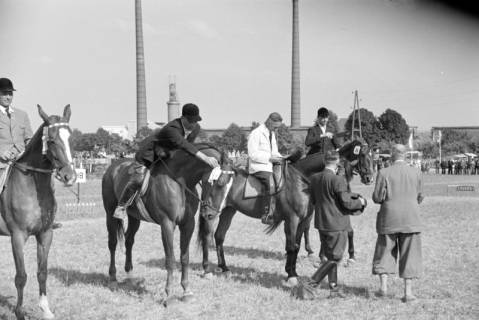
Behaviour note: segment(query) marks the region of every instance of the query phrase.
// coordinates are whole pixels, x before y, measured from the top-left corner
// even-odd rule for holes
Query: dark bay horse
[[[269,233],[274,231],[283,220],[286,239],[286,247],[287,259],[285,269],[288,276],[288,285],[293,285],[297,282],[296,262],[302,235],[309,226],[312,215],[312,211],[309,202],[309,181],[307,177],[324,169],[324,155],[313,155],[295,162],[284,169],[284,188],[276,196],[277,206],[275,216],[279,217],[273,226],[268,228]],[[225,261],[223,246],[226,233],[230,226],[234,214],[239,211],[250,217],[260,219],[262,214],[261,203],[258,198],[244,199],[244,188],[248,173],[244,170],[233,167],[229,169],[235,171],[233,176],[224,175],[213,184],[203,186],[204,202],[210,205],[202,207],[200,218],[199,241],[203,249],[203,267],[206,273],[210,272],[208,257],[208,243],[209,235],[212,231],[209,223],[203,219],[213,216],[213,213],[208,214],[212,207],[216,208],[221,207],[222,209],[214,236],[216,245],[218,260],[218,266],[224,272],[229,271]],[[339,149],[347,179],[351,180],[354,171],[360,173],[362,183],[372,183],[373,177],[372,160],[367,145],[361,141],[356,140]]]
[[[133,269],[132,260],[132,250],[135,235],[138,230],[141,220],[152,222],[160,225],[162,238],[165,254],[165,263],[167,271],[167,280],[165,289],[166,297],[164,301],[165,306],[171,299],[171,290],[175,261],[173,243],[174,230],[178,224],[180,231],[180,243],[182,272],[181,283],[184,291],[183,300],[187,300],[193,296],[189,289],[188,277],[189,263],[189,246],[195,223],[194,216],[197,210],[199,202],[195,189],[196,184],[202,179],[207,179],[213,169],[205,163],[182,150],[173,151],[167,160],[155,162],[150,168],[151,176],[147,190],[142,199],[151,219],[145,219],[134,204],[127,208],[128,218],[128,225],[125,237],[126,260],[124,268],[128,277]],[[102,194],[106,217],[110,255],[109,279],[112,285],[117,285],[115,258],[115,252],[118,240],[123,238],[123,221],[112,217],[113,216],[119,197],[131,174],[133,160],[126,159],[112,164],[105,173],[102,180]],[[196,144],[199,150],[209,156],[216,158],[219,163],[223,163],[226,156],[215,148],[205,144]]]
[[[53,319],[54,316],[50,309],[46,293],[47,265],[49,251],[53,238],[52,226],[55,216],[57,207],[53,188],[52,173],[56,170],[56,177],[70,187],[76,178],[68,139],[71,131],[68,123],[71,113],[69,105],[64,108],[63,116],[49,116],[38,106],[39,115],[44,121],[27,145],[24,153],[13,164],[6,182],[6,186],[0,197],[0,235],[10,236],[11,240],[16,270],[15,283],[17,290],[17,304],[15,309],[16,319],[25,319],[25,312],[23,306],[23,292],[27,279],[24,262],[24,246],[28,236],[35,235],[37,242],[37,258],[38,268],[37,275],[40,296],[39,303],[44,319]]]

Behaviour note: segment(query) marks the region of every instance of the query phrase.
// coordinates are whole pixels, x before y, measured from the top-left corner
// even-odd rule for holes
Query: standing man
[[[314,126],[308,129],[307,135],[305,141],[305,145],[310,148],[308,155],[318,153],[325,153],[330,150],[337,150],[340,146],[339,142],[336,136],[333,134],[328,126],[329,116],[329,112],[327,108],[322,107],[317,110],[317,118]]]
[[[423,227],[419,217],[419,204],[423,201],[422,190],[422,181],[421,174],[418,169],[408,166],[405,161],[406,149],[404,145],[398,144],[393,147],[392,154],[393,165],[382,170],[378,174],[374,191],[372,197],[374,202],[381,205],[376,224],[378,234],[373,261],[373,274],[379,275],[380,283],[379,296],[385,296],[387,292],[387,283],[388,275],[396,273],[396,264],[399,260],[399,276],[404,279],[404,295],[402,299],[405,303],[416,299],[412,292],[412,279],[418,279],[422,272],[422,264],[421,241],[420,233]]]
[[[339,154],[335,151],[329,151],[326,155],[325,159],[326,165],[323,171],[312,176],[310,186],[311,201],[315,208],[315,228],[318,229],[322,247],[328,260],[322,263],[312,278],[315,283],[319,284],[324,277],[328,275],[331,297],[339,296],[343,297],[337,285],[337,264],[341,261],[348,239],[348,231],[350,227],[350,222],[349,215],[357,215],[362,213],[367,204],[366,200],[360,195],[349,192],[347,183],[344,177],[336,175],[338,169],[339,159]]]
[[[282,118],[279,113],[273,112],[268,117],[264,123],[260,125],[251,132],[248,138],[249,173],[253,175],[260,181],[264,188],[265,195],[263,198],[263,206],[264,210],[261,220],[263,224],[274,224],[274,219],[273,215],[275,208],[275,197],[270,195],[271,191],[274,190],[273,168],[273,164],[281,164],[282,157],[278,150],[275,131],[282,125]]]
[[[210,157],[197,150],[193,143],[200,130],[198,122],[202,120],[199,114],[199,109],[195,104],[190,103],[183,105],[182,112],[182,116],[169,122],[160,130],[153,133],[140,142],[140,147],[135,156],[135,172],[130,178],[121,195],[113,217],[120,219],[126,219],[126,214],[125,209],[130,203],[136,191],[140,188],[145,176],[146,171],[159,157],[163,158],[168,157],[170,152],[177,149],[181,149],[205,162],[213,168],[219,166],[218,162],[214,157]]]
[[[27,144],[33,135],[28,115],[23,111],[17,108],[13,109],[11,105],[12,104],[14,88],[12,81],[6,78],[0,78],[0,193],[3,189],[3,188],[10,164],[20,156],[24,152],[26,144]]]

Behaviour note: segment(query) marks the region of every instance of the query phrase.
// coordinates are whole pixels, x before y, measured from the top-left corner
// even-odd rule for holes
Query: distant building
[[[111,134],[118,134],[121,138],[131,140],[135,137],[137,130],[137,128],[136,121],[132,120],[129,120],[126,125],[105,125],[100,127],[105,130]],[[154,122],[150,121],[147,121],[147,126],[151,129],[156,129],[160,127],[161,127],[161,123]]]

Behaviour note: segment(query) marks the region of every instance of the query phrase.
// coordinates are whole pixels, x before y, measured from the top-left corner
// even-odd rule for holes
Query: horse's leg
[[[180,256],[182,272],[181,277],[181,284],[183,288],[184,292],[183,297],[183,301],[187,301],[193,297],[193,293],[188,290],[189,284],[189,247],[195,224],[194,215],[184,223],[179,226],[180,232],[180,242],[181,258]]]
[[[354,239],[354,232],[352,228],[348,232],[348,247],[349,259],[355,260],[355,255],[354,242],[353,237]]]
[[[213,231],[213,225],[211,221],[207,221],[202,215],[199,215],[199,223],[198,240],[200,243],[202,249],[203,257],[202,261],[202,265],[204,272],[204,276],[208,277],[211,276],[212,271],[209,262],[209,240]]]
[[[284,229],[286,238],[286,245],[287,259],[285,267],[288,277],[288,284],[293,285],[297,284],[296,262],[299,250],[297,243],[296,235],[298,228],[299,223],[299,219],[293,212],[289,217],[285,219]]]
[[[118,241],[119,232],[123,232],[120,226],[121,221],[112,217],[112,213],[107,212],[107,220],[108,242],[108,246],[110,253],[109,279],[111,285],[114,289],[117,285],[116,270],[116,264],[115,260],[116,248]]]
[[[174,248],[173,249],[174,241],[174,236],[175,222],[167,219],[166,218],[161,226],[162,234],[162,240],[164,248],[165,254],[165,265],[167,272],[167,280],[165,288],[166,297],[165,302],[167,304],[167,300],[170,296],[171,292],[171,286],[173,282],[173,273],[175,265]]]
[[[50,229],[36,236],[37,244],[37,265],[38,263],[37,277],[39,285],[39,295],[40,293],[39,306],[43,312],[42,319],[53,319],[54,315],[50,310],[46,292],[47,269],[48,265],[48,256],[53,236],[53,231]]]
[[[25,320],[25,314],[24,310],[22,306],[23,302],[23,292],[27,279],[27,275],[25,270],[24,259],[24,245],[27,237],[25,233],[19,232],[13,232],[11,238],[12,248],[16,270],[15,280],[15,284],[17,291],[17,304],[15,309],[15,313],[18,320]]]
[[[230,227],[232,219],[236,211],[233,207],[226,207],[222,212],[220,216],[218,225],[215,234],[216,251],[217,251],[218,266],[222,272],[229,272],[229,268],[226,265],[224,254],[224,250],[223,245],[226,233]]]
[[[310,255],[314,254],[314,252],[311,248],[309,234],[311,221],[313,216],[312,212],[309,212],[309,210],[313,210],[311,206],[309,209],[308,207],[308,215],[302,222],[303,225],[304,223],[304,230],[303,234],[304,234],[305,245],[305,249],[308,253],[308,255]]]
[[[125,264],[124,268],[128,279],[132,279],[132,271],[133,267],[132,262],[132,248],[134,243],[134,239],[135,235],[139,228],[140,224],[140,220],[136,219],[136,218],[129,215],[128,218],[128,226],[127,231],[125,237],[125,245],[126,257]]]

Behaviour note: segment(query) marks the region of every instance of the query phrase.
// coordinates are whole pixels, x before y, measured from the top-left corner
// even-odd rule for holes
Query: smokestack
[[[299,19],[298,0],[293,0],[293,20],[292,43],[292,72],[291,101],[291,127],[296,128],[301,127],[300,110],[300,68],[299,45]]]
[[[176,85],[176,80],[174,77],[170,77],[169,90],[169,101],[167,102],[168,110],[168,122],[169,122],[179,117],[180,113],[179,112],[179,108],[180,104],[177,98]]]
[[[143,36],[142,27],[142,15],[141,0],[135,0],[135,13],[136,35],[136,69],[137,91],[137,131],[146,126],[147,126],[147,117],[146,94],[145,69],[144,56]]]

